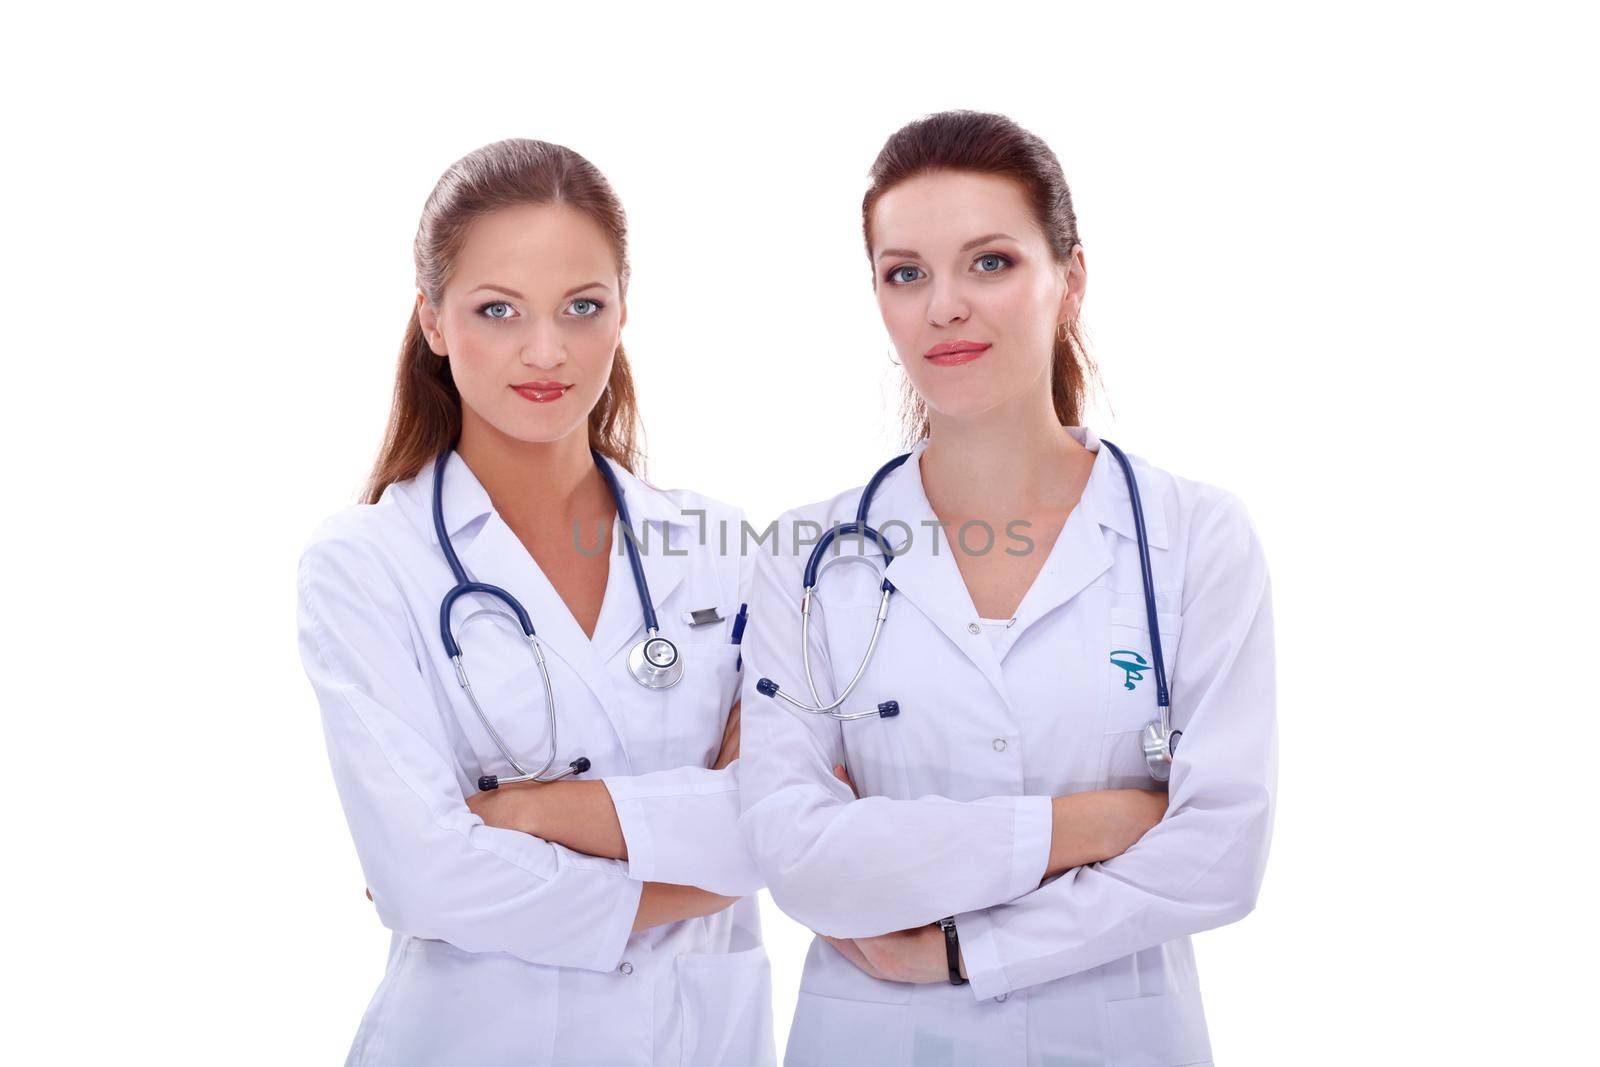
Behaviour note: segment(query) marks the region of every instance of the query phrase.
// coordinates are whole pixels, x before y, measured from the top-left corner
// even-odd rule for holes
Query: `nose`
[[[553,326],[535,323],[519,352],[519,359],[523,365],[543,370],[551,370],[565,363],[567,359],[564,344],[559,332]]]
[[[966,300],[952,283],[936,283],[930,290],[930,297],[927,311],[929,324],[941,327],[964,321],[969,317],[970,311]]]

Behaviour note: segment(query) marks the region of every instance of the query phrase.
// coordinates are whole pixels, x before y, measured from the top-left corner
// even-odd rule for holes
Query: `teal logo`
[[[1125,672],[1124,687],[1129,690],[1135,689],[1135,683],[1144,679],[1144,672],[1149,666],[1149,662],[1138,652],[1131,650],[1115,650],[1110,653],[1110,662]]]

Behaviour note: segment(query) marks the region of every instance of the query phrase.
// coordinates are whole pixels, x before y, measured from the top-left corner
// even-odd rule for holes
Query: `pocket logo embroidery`
[[[1134,650],[1115,650],[1110,653],[1110,662],[1125,672],[1124,689],[1135,690],[1135,683],[1144,679],[1144,672],[1150,665],[1143,655]]]

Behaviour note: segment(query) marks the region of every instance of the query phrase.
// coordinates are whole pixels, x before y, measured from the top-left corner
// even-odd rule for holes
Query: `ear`
[[[437,355],[443,357],[448,355],[447,346],[444,336],[438,327],[438,313],[426,299],[424,294],[419,290],[417,294],[416,311],[420,327],[432,351]]]
[[[1065,283],[1060,306],[1058,310],[1058,324],[1075,320],[1079,317],[1086,289],[1087,276],[1085,259],[1081,245],[1075,245],[1065,263],[1057,266],[1063,271]]]
[[[620,304],[619,330],[626,325],[627,319],[627,305],[625,299]]]

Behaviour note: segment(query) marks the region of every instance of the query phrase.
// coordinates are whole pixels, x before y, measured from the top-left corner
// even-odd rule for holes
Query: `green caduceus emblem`
[[[1115,650],[1110,653],[1110,662],[1125,672],[1124,687],[1129,690],[1135,689],[1135,683],[1144,679],[1143,672],[1149,667],[1149,663],[1141,653],[1131,650]]]

